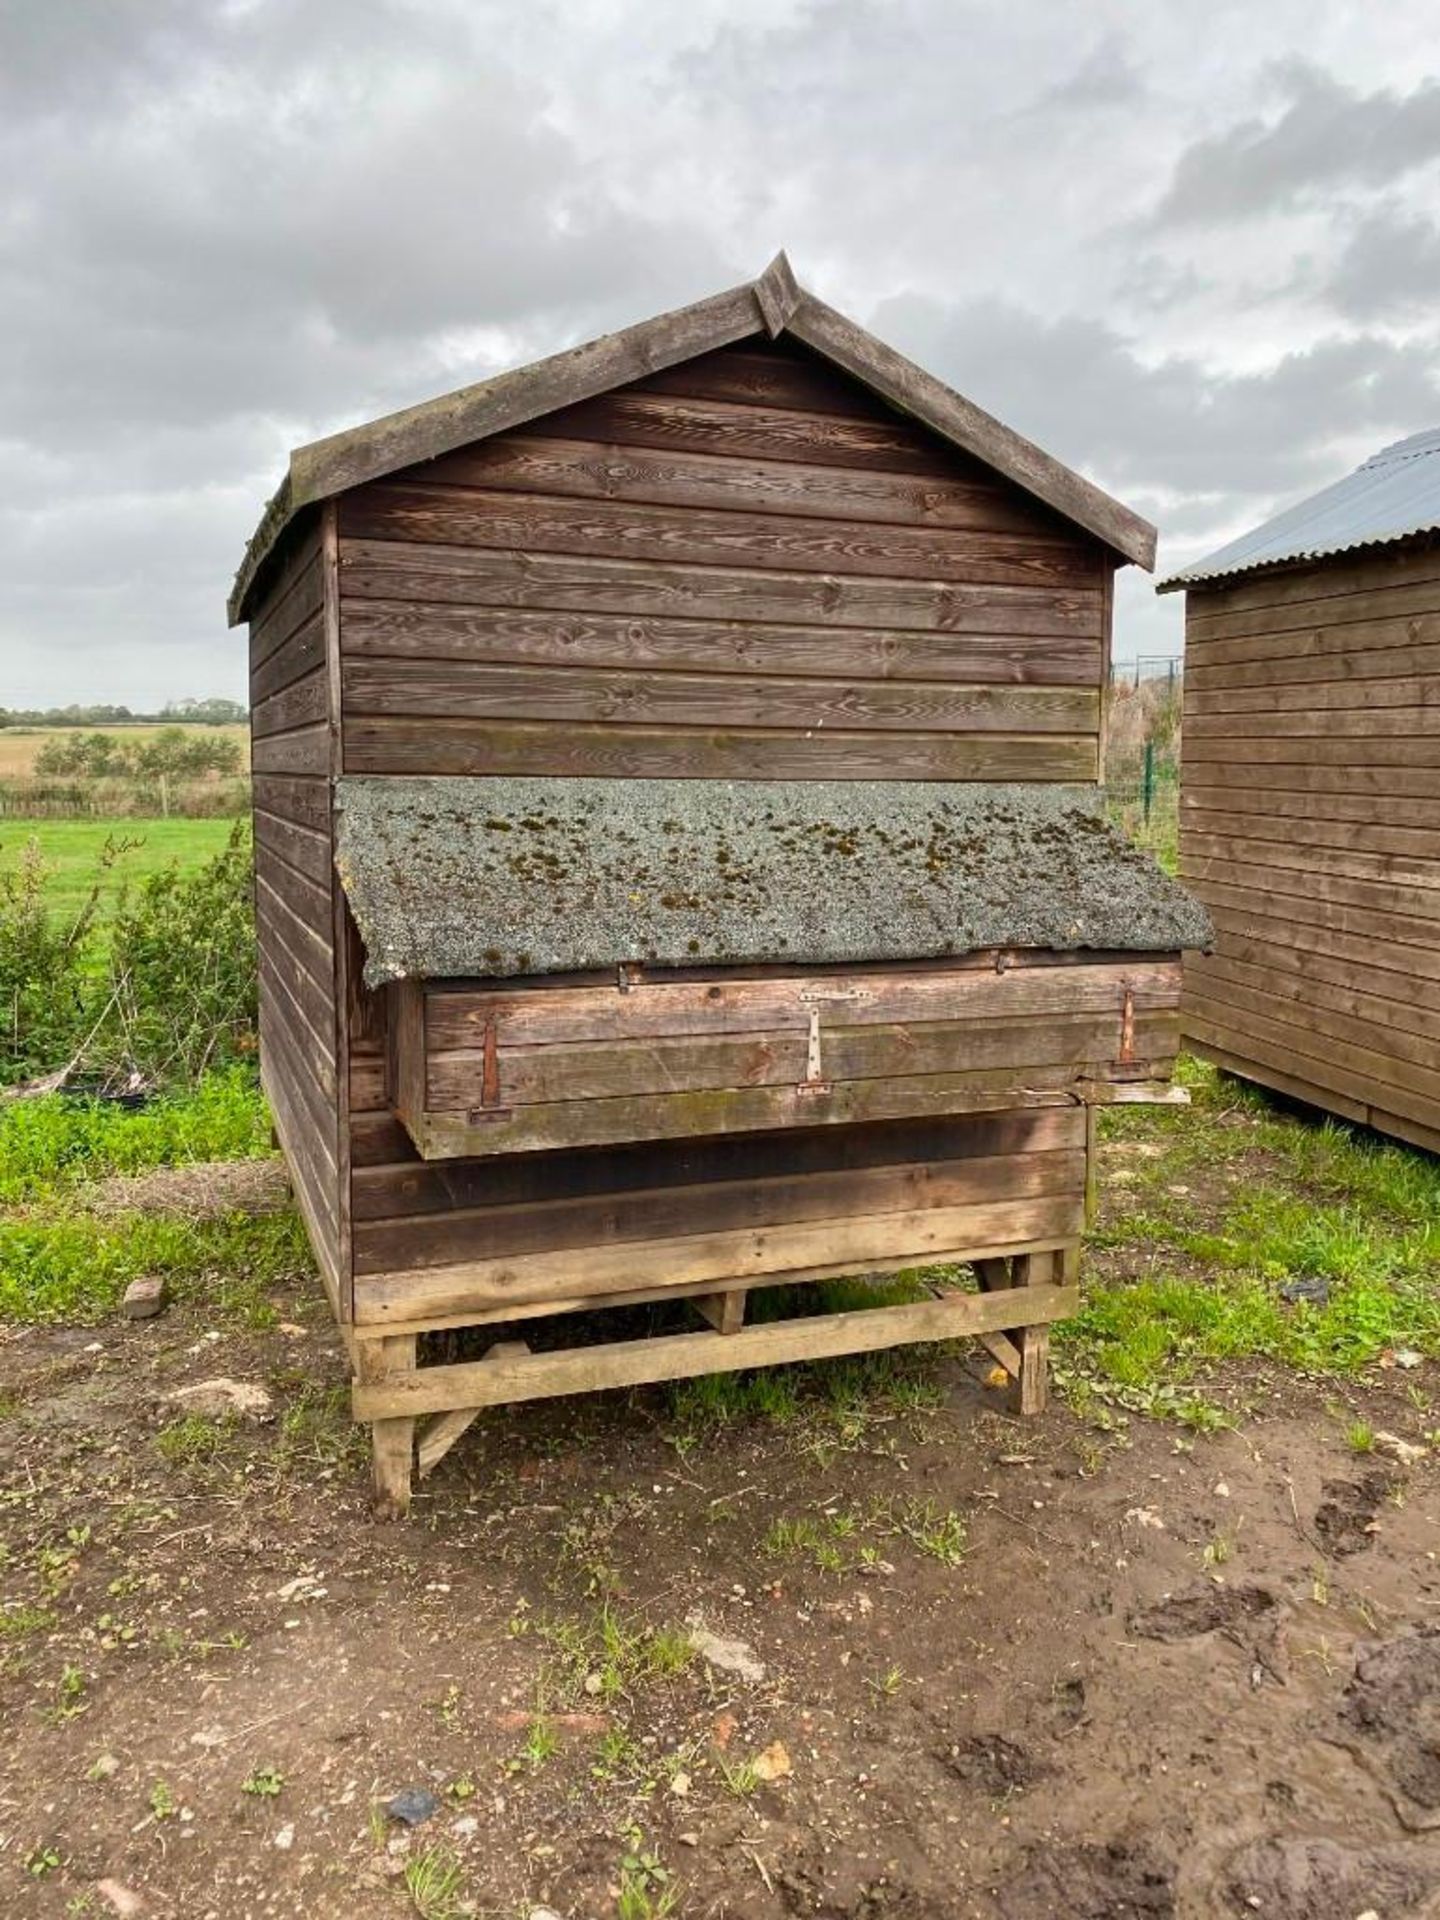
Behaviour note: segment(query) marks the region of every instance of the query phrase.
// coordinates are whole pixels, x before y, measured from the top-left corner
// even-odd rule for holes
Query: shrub
[[[77,913],[58,917],[46,907],[49,868],[34,845],[25,849],[17,869],[0,875],[0,1082],[14,1083],[69,1066],[105,1083],[137,1075],[148,1084],[188,1083],[212,1065],[254,1054],[257,992],[252,903],[252,861],[248,825],[238,822],[222,852],[190,873],[172,867],[120,892],[112,921],[102,926],[97,914],[101,880],[127,843],[107,839],[96,881]]]

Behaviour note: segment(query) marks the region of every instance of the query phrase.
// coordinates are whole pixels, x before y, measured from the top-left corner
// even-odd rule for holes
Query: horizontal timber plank
[[[1342,648],[1341,643],[1354,629],[1323,630],[1314,636],[1317,644],[1305,654],[1224,664],[1203,664],[1203,654],[1185,662],[1185,698],[1201,694],[1214,701],[1225,695],[1227,703],[1242,696],[1263,701],[1277,697],[1293,697],[1297,688],[1309,686],[1356,691],[1393,682],[1427,678],[1440,664],[1440,617],[1387,623],[1373,646]]]
[[[1336,795],[1345,804],[1364,796],[1440,803],[1440,778],[1430,766],[1328,765],[1290,761],[1261,761],[1249,752],[1204,762],[1186,757],[1181,798],[1203,791],[1251,791],[1269,794],[1322,796],[1328,809]]]
[[[1440,840],[1433,835],[1415,834],[1415,840],[1429,843],[1425,857],[1386,851],[1370,851],[1351,827],[1347,847],[1317,845],[1313,837],[1255,838],[1229,831],[1207,831],[1187,816],[1181,831],[1181,860],[1193,871],[1222,870],[1231,866],[1302,876],[1318,875],[1370,882],[1388,888],[1388,904],[1403,905],[1402,888],[1440,888]],[[1286,890],[1294,890],[1296,882],[1288,878]]]
[[[547,665],[510,665],[478,662],[356,659],[343,663],[344,714],[542,721],[777,730],[831,729],[1076,735],[1098,730],[1098,691],[1091,688],[962,686],[915,682],[772,678],[757,683],[739,676]]]
[[[1242,978],[1240,969],[1222,964],[1194,968],[1187,983],[1186,1005],[1207,1004],[1237,1008],[1276,1022],[1283,1022],[1340,1044],[1335,1057],[1343,1062],[1348,1048],[1362,1049],[1373,1059],[1361,1063],[1370,1072],[1380,1072],[1379,1062],[1389,1062],[1384,1077],[1423,1096],[1440,1098],[1440,1057],[1432,1039],[1399,1030],[1381,1015],[1378,1019],[1355,1007],[1338,1009],[1327,1002],[1334,991],[1318,983],[1309,995],[1275,993],[1267,980],[1254,985]]]
[[[343,604],[343,642],[346,659],[369,658],[487,661],[733,674],[954,682],[1091,686],[1099,684],[1102,650],[1099,636],[1008,633],[912,633],[888,630],[580,612],[568,614],[501,607],[347,598]]]
[[[300,680],[324,661],[324,624],[322,611],[318,609],[257,666],[250,678],[250,697],[253,706]]]
[[[1428,856],[1440,831],[1440,795],[1431,801],[1407,800],[1389,796],[1292,794],[1240,788],[1190,787],[1182,789],[1180,813],[1181,831],[1232,833],[1248,838],[1280,840],[1289,839],[1302,846],[1328,846]]]
[[[1078,1099],[1076,1079],[1103,1077],[1100,1062],[1028,1068],[1021,1079],[1013,1067],[834,1083],[826,1091],[801,1093],[794,1084],[693,1090],[677,1094],[566,1101],[514,1110],[508,1117],[473,1126],[458,1118],[430,1115],[409,1124],[426,1158],[475,1157],[498,1153],[745,1131],[990,1111],[1017,1106],[1059,1104]],[[1166,1077],[1173,1059],[1173,1049],[1154,1061],[1138,1061],[1126,1076],[1141,1079]]]
[[[269,898],[271,903],[302,930],[306,941],[315,947],[322,977],[328,977],[332,969],[333,939],[333,902],[329,884],[316,882],[271,854],[268,849],[262,849],[256,864],[257,885]]]
[[[1228,916],[1219,921],[1216,954],[1189,957],[1186,974],[1209,967],[1217,958],[1262,973],[1275,986],[1275,990],[1304,997],[1307,981],[1335,995],[1360,994],[1377,1003],[1377,1014],[1403,1030],[1428,1033],[1431,1012],[1440,1012],[1440,979],[1428,979],[1368,960],[1286,944],[1270,936],[1251,937],[1237,930]],[[1402,959],[1406,949],[1383,949],[1381,960]]]
[[[356,1276],[355,1299],[356,1324],[383,1325],[387,1318],[416,1318],[521,1300],[594,1297],[640,1287],[697,1281],[753,1279],[845,1260],[858,1272],[892,1261],[923,1262],[935,1249],[1046,1241],[1054,1244],[1079,1235],[1084,1194],[1079,1193],[834,1219],[707,1234],[458,1263],[448,1267]]]
[[[1430,944],[1393,944],[1375,937],[1367,920],[1351,915],[1351,929],[1342,924],[1331,925],[1312,916],[1309,922],[1298,922],[1266,911],[1265,906],[1228,892],[1222,899],[1213,888],[1205,902],[1225,942],[1234,937],[1325,956],[1384,973],[1399,981],[1409,979],[1428,981],[1440,979],[1440,951]],[[1346,914],[1327,911],[1330,919],[1344,921]]]
[[[601,614],[648,615],[925,632],[1078,635],[1098,639],[1104,632],[1104,596],[1099,586],[1000,585],[781,572],[775,569],[663,566],[639,560],[539,554],[349,538],[340,541],[341,597],[455,603]]]
[[[757,458],[729,449],[688,450],[671,444],[660,449],[556,434],[511,434],[444,456],[424,467],[424,482],[563,497],[714,510],[756,511],[861,522],[1034,534],[1042,538],[1066,538],[1064,525],[1015,489],[968,463],[961,477],[897,474],[860,465],[847,469],[832,462],[809,462],[793,444],[794,416],[789,417],[793,435],[789,449]],[[861,443],[866,429],[849,422],[820,422]],[[652,413],[667,403],[651,400],[644,404]]]
[[[1343,599],[1202,619],[1192,614],[1186,621],[1186,667],[1193,661],[1206,667],[1235,666],[1317,655],[1330,659],[1349,653],[1420,643],[1434,634],[1429,624],[1440,603],[1440,585],[1428,584],[1352,595]]]
[[[1297,902],[1307,909],[1320,902],[1327,906],[1361,908],[1386,918],[1384,923],[1392,937],[1440,944],[1440,897],[1431,888],[1406,881],[1373,881],[1332,875],[1313,867],[1302,871],[1275,863],[1252,864],[1233,858],[1210,858],[1192,850],[1189,838],[1181,850],[1180,872],[1183,878],[1204,896],[1212,884],[1271,895],[1274,910],[1305,918],[1307,914],[1295,911]],[[1396,912],[1401,906],[1409,910],[1403,915]]]
[[[926,1208],[1084,1192],[1084,1148],[1066,1151],[1019,1153],[906,1166],[775,1174],[752,1181],[713,1182],[618,1196],[612,1193],[544,1203],[456,1210],[354,1223],[356,1273],[451,1265],[479,1255],[487,1259],[827,1219],[850,1214],[913,1213]],[[772,1165],[785,1167],[784,1142],[774,1145]]]
[[[755,1133],[616,1145],[580,1151],[501,1156],[479,1161],[419,1161],[404,1135],[400,1159],[386,1159],[371,1152],[357,1158],[352,1198],[356,1222],[488,1206],[546,1208],[555,1201],[598,1200],[625,1207],[628,1197],[685,1188],[754,1184],[783,1174],[787,1179],[842,1173],[866,1177],[878,1169],[895,1170],[981,1158],[1048,1154],[1083,1147],[1086,1138],[1085,1113],[1070,1105],[853,1126],[790,1129],[781,1141]],[[404,1132],[382,1135],[377,1116],[363,1116],[364,1127],[378,1146]]]
[[[1187,730],[1184,748],[1186,766],[1240,763],[1248,768],[1263,769],[1297,764],[1301,766],[1357,768],[1376,774],[1399,768],[1417,775],[1428,775],[1433,789],[1440,789],[1440,735],[1418,727],[1403,737],[1347,734],[1336,715],[1336,727],[1305,736],[1287,737],[1281,729],[1215,738],[1206,728]],[[1405,714],[1406,729],[1411,727],[1416,709]]]
[[[342,496],[338,503],[341,537],[497,549],[529,555],[547,553],[721,566],[934,581],[957,577],[988,584],[1058,586],[1097,585],[1101,577],[1098,548],[1070,539],[763,514],[558,499],[477,488],[381,481]]]
[[[931,448],[942,458],[955,452],[950,446],[901,416],[821,357],[784,335],[775,341],[753,338],[687,360],[644,377],[609,399],[662,393],[755,406],[767,405],[889,425],[897,434],[904,433],[918,449]],[[570,410],[551,418],[567,419]]]
[[[281,993],[304,1032],[313,1037],[311,1043],[315,1050],[314,1071],[324,1074],[324,1084],[332,1094],[335,1086],[335,1046],[333,1036],[333,1014],[329,995],[324,984],[315,981],[276,938],[262,938],[259,944],[257,963],[261,980],[267,991]]]
[[[798,1023],[785,1028],[751,1031],[498,1046],[499,1104],[505,1107],[676,1092],[795,1083],[805,1080],[809,1026]],[[849,1025],[821,1023],[824,1076],[833,1083],[1011,1066],[1023,1073],[1031,1066],[1113,1064],[1122,1043],[1119,1008],[1093,1015],[1049,1014]],[[427,1058],[426,1095],[431,1111],[479,1107],[484,1055],[480,1049],[438,1053],[431,1045]],[[1135,1014],[1133,1047],[1145,1059],[1173,1050],[1173,1000],[1168,1007]]]
[[[1247,741],[1264,741],[1267,752],[1273,752],[1280,740],[1299,742],[1312,738],[1333,742],[1355,742],[1395,751],[1401,765],[1423,738],[1430,765],[1435,763],[1436,743],[1433,737],[1440,733],[1440,706],[1423,704],[1393,706],[1368,697],[1362,702],[1330,707],[1303,705],[1282,711],[1235,713],[1192,713],[1187,709],[1184,725],[1185,752],[1188,756],[1215,757],[1202,743],[1229,743],[1243,747]]]
[[[252,741],[251,767],[257,773],[297,773],[328,774],[330,769],[330,733],[326,724],[312,724]]]
[[[1392,964],[1383,949],[1391,941],[1407,951],[1393,963],[1427,975],[1440,963],[1440,943],[1435,922],[1355,904],[1317,899],[1312,894],[1276,891],[1268,876],[1258,885],[1222,882],[1217,876],[1198,881],[1191,875],[1187,882],[1211,910],[1219,906],[1242,914],[1255,913],[1304,928],[1358,936],[1371,942],[1371,956],[1376,964]]]
[[[260,805],[257,798],[253,815],[256,846],[279,859],[319,886],[328,889],[331,881],[331,849],[328,835],[298,821],[273,814]]]
[[[1340,1031],[1323,1023],[1341,1017],[1355,1024],[1342,1038],[1368,1031],[1377,1050],[1425,1064],[1440,1061],[1435,1044],[1440,1041],[1440,1007],[1411,998],[1399,999],[1386,995],[1387,975],[1377,972],[1363,979],[1342,984],[1324,976],[1314,965],[1304,969],[1277,963],[1261,949],[1251,949],[1251,958],[1228,951],[1196,957],[1187,965],[1188,989],[1220,1002],[1228,985],[1266,997],[1278,1009],[1288,1005],[1292,1011],[1281,1016],[1303,1022],[1311,1016],[1322,1031]]]
[[[1304,1028],[1273,1021],[1244,1009],[1232,1009],[1197,998],[1184,1007],[1185,1030],[1204,1043],[1218,1045],[1238,1054],[1246,1054],[1368,1107],[1376,1105],[1431,1126],[1440,1126],[1440,1100],[1396,1084],[1388,1063],[1362,1049],[1343,1047]]]
[[[357,715],[347,720],[343,739],[346,772],[485,775],[522,774],[643,778],[1021,780],[1093,783],[1099,770],[1096,735],[948,734],[826,730],[823,735],[774,729],[716,729],[453,719]]]
[[[1078,1312],[1078,1287],[1037,1286],[981,1295],[955,1294],[939,1300],[762,1324],[731,1333],[699,1332],[555,1352],[490,1357],[484,1361],[421,1369],[379,1385],[355,1385],[351,1406],[358,1421],[566,1395],[597,1388],[630,1386],[758,1366],[833,1357],[900,1344],[951,1339],[987,1330],[1045,1323]]]
[[[328,710],[328,686],[324,665],[319,664],[303,677],[254,705],[251,714],[252,738],[258,740],[325,720]]]
[[[1275,660],[1256,666],[1185,666],[1185,709],[1188,714],[1224,714],[1228,712],[1280,712],[1297,707],[1423,707],[1434,698],[1434,673],[1440,664],[1440,645],[1429,647],[1377,647],[1373,653],[1345,653],[1332,660]],[[1264,678],[1239,678],[1261,673]]]
[[[1267,614],[1303,606],[1329,607],[1369,595],[1440,584],[1440,548],[1433,546],[1375,552],[1359,557],[1343,557],[1199,591],[1187,601],[1187,617],[1207,626],[1232,615]]]
[[[686,1034],[751,1032],[792,1022],[805,1026],[811,1009],[819,1011],[825,1027],[928,1019],[1120,1012],[1128,991],[1137,1010],[1174,1006],[1180,988],[1179,961],[1136,957],[1134,963],[976,971],[803,973],[791,978],[674,982],[646,978],[623,992],[611,985],[515,992],[499,986],[434,986],[427,992],[427,1035],[430,1051],[438,1053],[482,1045],[486,1021],[494,1019],[500,1043],[580,1042]]]
[[[1297,719],[1331,713],[1387,715],[1396,709],[1424,709],[1440,702],[1440,676],[1363,679],[1312,680],[1272,687],[1208,690],[1186,683],[1184,699],[1185,723],[1188,728],[1201,719],[1220,730],[1222,721],[1259,715],[1268,723],[1273,718]],[[1396,715],[1396,724],[1404,725],[1404,715]]]
[[[254,806],[282,820],[292,821],[328,837],[330,827],[330,788],[328,776],[311,775],[290,777],[277,775],[255,774],[252,783]]]
[[[318,534],[314,534],[291,549],[249,622],[249,654],[251,673],[255,673],[288,639],[317,614],[323,604],[323,577]]]

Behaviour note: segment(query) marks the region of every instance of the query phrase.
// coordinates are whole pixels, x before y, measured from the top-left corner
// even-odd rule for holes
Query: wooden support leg
[[[376,1512],[383,1517],[402,1518],[409,1510],[415,1447],[415,1420],[412,1416],[373,1420],[372,1427],[373,1490]],[[399,1335],[355,1342],[356,1378],[361,1385],[393,1385],[399,1376],[415,1372],[417,1339],[415,1335]]]
[[[744,1324],[748,1292],[742,1287],[713,1294],[694,1296],[691,1303],[700,1314],[715,1331],[726,1334],[737,1333]]]
[[[1015,1343],[1019,1351],[1018,1411],[1023,1416],[1036,1415],[1044,1411],[1047,1399],[1049,1346],[1049,1324],[1025,1326],[1015,1333]],[[1015,1285],[1024,1287],[1049,1286],[1057,1281],[1061,1256],[1053,1251],[1016,1256],[1015,1264]]]

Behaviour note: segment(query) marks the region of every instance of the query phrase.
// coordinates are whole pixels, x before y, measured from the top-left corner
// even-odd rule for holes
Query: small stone
[[[547,1906],[542,1906],[529,1909],[525,1920],[562,1920],[562,1917],[554,1909]]]
[[[179,1388],[167,1396],[169,1402],[187,1412],[213,1418],[239,1417],[263,1423],[271,1417],[273,1404],[270,1394],[259,1384],[218,1377]]]
[[[89,1771],[90,1779],[97,1781],[113,1777],[118,1771],[120,1762],[116,1756],[108,1752],[103,1752],[96,1759]]]
[[[675,1773],[671,1778],[670,1789],[675,1796],[683,1798],[689,1794],[691,1787],[691,1776],[682,1770]]]
[[[435,1795],[423,1788],[409,1788],[398,1793],[387,1803],[386,1812],[389,1817],[411,1827],[417,1826],[427,1821],[438,1811],[440,1803]]]
[[[451,1831],[457,1838],[464,1839],[472,1838],[478,1833],[479,1825],[478,1817],[471,1815],[465,1815],[452,1822]]]
[[[95,1883],[94,1890],[122,1920],[132,1920],[146,1911],[146,1905],[141,1895],[117,1880],[106,1878]]]
[[[583,1683],[583,1690],[589,1697],[597,1697],[603,1689],[603,1678],[598,1672],[591,1672],[585,1676]]]
[[[134,1320],[144,1320],[158,1316],[168,1304],[168,1290],[165,1278],[159,1275],[145,1275],[131,1282],[123,1294],[122,1309],[125,1317]]]
[[[774,1781],[790,1776],[793,1771],[793,1764],[785,1745],[777,1740],[758,1755],[752,1764],[754,1774],[759,1780],[767,1782]]]
[[[1329,1282],[1318,1276],[1298,1276],[1283,1283],[1279,1290],[1280,1298],[1288,1304],[1298,1304],[1302,1303],[1323,1306],[1327,1304],[1330,1296]]]
[[[710,1631],[698,1615],[692,1615],[687,1623],[690,1644],[711,1666],[757,1684],[765,1679],[766,1669],[751,1646],[743,1640],[726,1638]]]
[[[295,1836],[295,1829],[293,1824],[287,1824],[278,1830],[274,1836],[272,1844],[277,1850],[288,1851],[293,1847]]]
[[[1374,1436],[1375,1449],[1392,1457],[1403,1466],[1409,1467],[1417,1464],[1426,1457],[1428,1450],[1424,1445],[1407,1441],[1401,1437],[1387,1431],[1377,1431]]]
[[[1228,1499],[1230,1496],[1230,1489],[1227,1482],[1222,1479],[1216,1483],[1213,1492],[1215,1497],[1224,1498]]]
[[[678,1842],[687,1847],[694,1848],[699,1846],[699,1834],[694,1832],[684,1832],[677,1836]]]

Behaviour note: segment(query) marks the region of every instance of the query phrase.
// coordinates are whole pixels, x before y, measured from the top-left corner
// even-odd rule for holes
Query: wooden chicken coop
[[[797,286],[782,255],[759,280],[521,370],[298,450],[246,553],[229,612],[249,624],[263,1077],[322,1274],[354,1360],[354,1415],[373,1426],[377,1495],[395,1510],[485,1406],[967,1334],[983,1338],[1032,1410],[1043,1401],[1048,1324],[1073,1310],[1097,1102],[1164,1096],[1176,1045],[1180,950],[1209,938],[1203,912],[1103,822],[1099,790],[1113,571],[1154,556],[1149,525]],[[943,1282],[909,1303],[746,1322],[753,1287],[964,1263],[980,1287]],[[676,1300],[694,1310],[680,1329],[584,1343],[586,1310]],[[439,1360],[428,1334],[472,1327],[477,1358]]]
[[[1194,1048],[1228,1070],[1431,1151],[1440,1151],[1440,646],[1440,431],[1430,430],[1378,451],[1358,469],[1164,582],[1160,590],[1187,589],[1180,850],[1183,874],[1215,918],[1215,948],[1186,967],[1182,1021]]]

